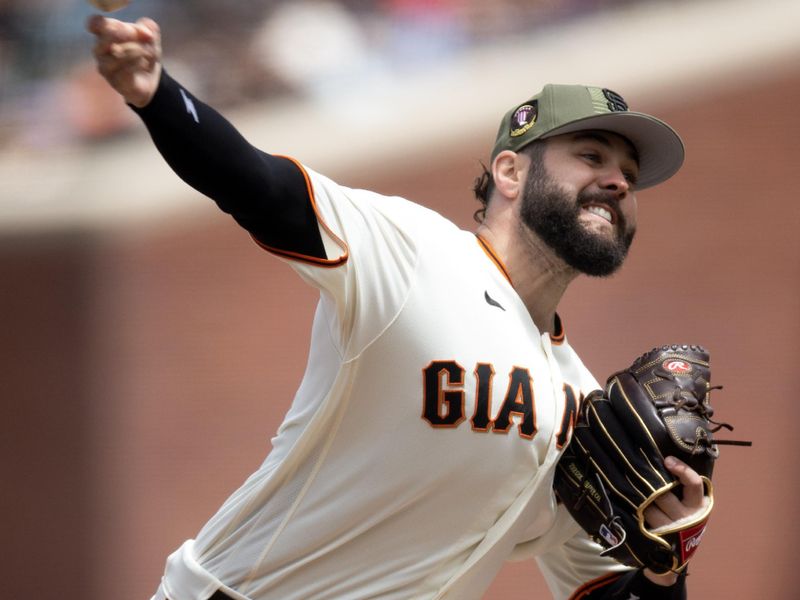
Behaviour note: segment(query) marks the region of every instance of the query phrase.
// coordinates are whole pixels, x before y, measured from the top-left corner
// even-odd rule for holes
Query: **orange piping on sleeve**
[[[251,237],[258,246],[271,253],[289,259],[308,263],[317,266],[328,268],[338,267],[348,261],[349,251],[347,244],[332,231],[320,214],[317,206],[313,188],[307,172],[303,166],[296,160],[287,156],[279,156],[289,160],[297,166],[302,174],[306,184],[308,196],[315,214],[318,222],[327,234],[342,250],[342,255],[334,259],[324,259],[284,250],[272,247],[264,244],[251,235]]]

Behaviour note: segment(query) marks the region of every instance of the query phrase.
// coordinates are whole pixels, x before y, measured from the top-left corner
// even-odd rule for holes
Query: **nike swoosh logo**
[[[195,106],[192,100],[186,93],[184,90],[179,88],[180,93],[184,101],[185,106],[187,113],[191,115],[196,123],[199,123],[199,117]]]
[[[488,293],[488,291],[485,291],[485,293],[484,297],[488,305],[496,307],[499,308],[504,311],[506,310],[502,305],[491,297]]]

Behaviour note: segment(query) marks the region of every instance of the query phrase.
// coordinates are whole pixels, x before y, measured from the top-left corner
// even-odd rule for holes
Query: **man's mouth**
[[[596,215],[610,223],[615,224],[617,220],[615,212],[608,205],[598,204],[588,204],[581,207],[586,211],[592,214]]]

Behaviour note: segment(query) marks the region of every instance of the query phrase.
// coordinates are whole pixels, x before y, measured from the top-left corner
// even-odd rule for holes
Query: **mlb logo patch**
[[[620,541],[618,537],[604,524],[600,526],[599,531],[600,536],[612,547],[619,545]]]

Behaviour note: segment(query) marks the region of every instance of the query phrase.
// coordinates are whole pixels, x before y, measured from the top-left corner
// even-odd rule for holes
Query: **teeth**
[[[609,222],[612,222],[612,215],[610,211],[602,207],[596,206],[589,206],[586,210],[601,217],[605,219]]]

